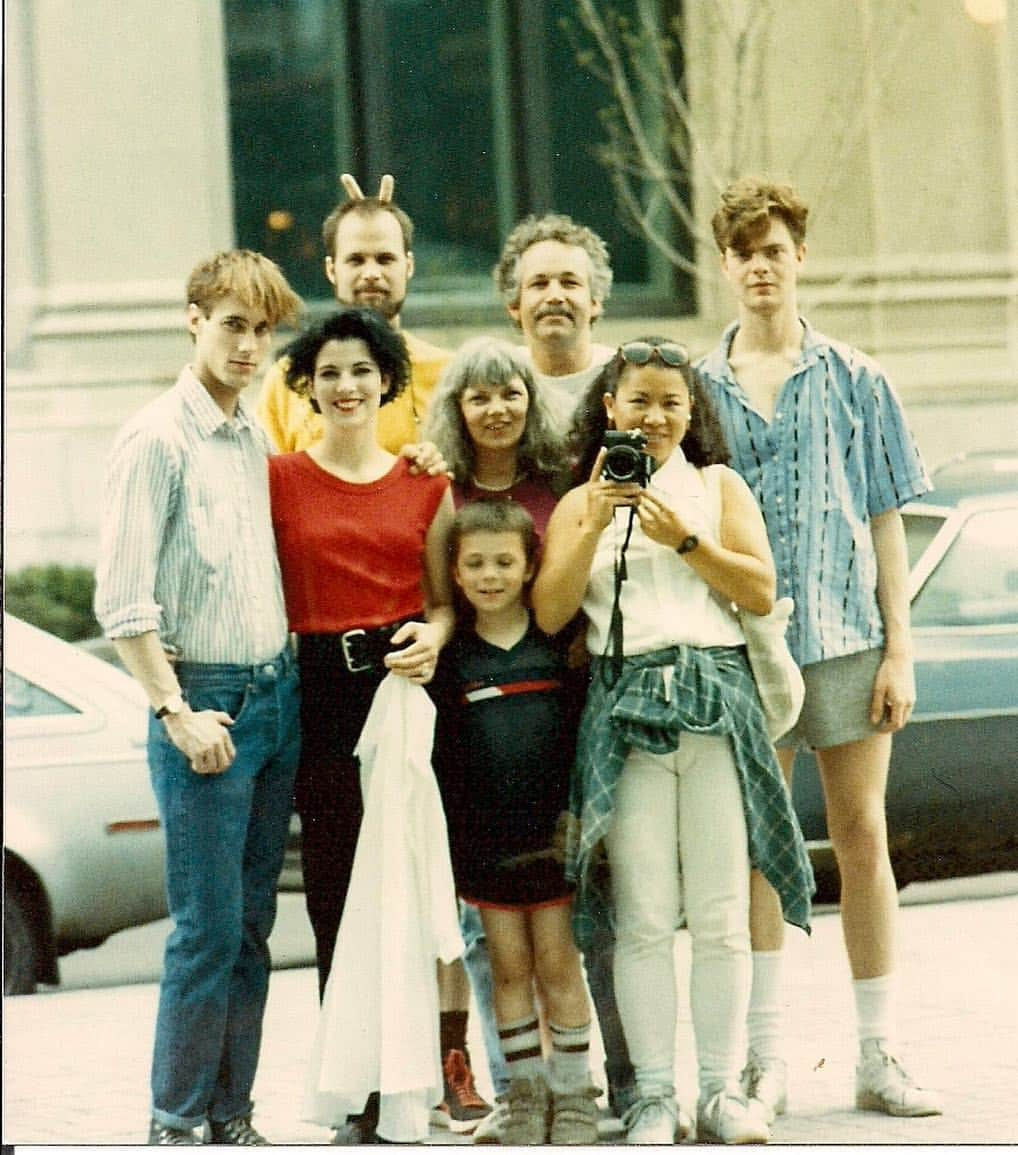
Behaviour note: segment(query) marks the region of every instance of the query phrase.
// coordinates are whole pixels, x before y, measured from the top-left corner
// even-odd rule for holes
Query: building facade
[[[617,280],[601,339],[654,324],[704,347],[731,312],[705,228],[720,177],[733,171],[765,171],[795,180],[814,205],[804,298],[812,318],[885,359],[906,395],[1005,395],[1015,390],[1018,268],[1018,17],[1000,13],[1007,0],[924,0],[901,6],[873,0],[787,0],[770,5],[767,32],[753,60],[734,63],[721,9],[748,10],[740,0],[627,0],[613,5],[632,22],[650,13],[665,32],[682,19],[676,66],[697,136],[688,172],[672,175],[699,228],[670,237],[695,274],[676,270],[644,236],[623,222],[598,155],[601,110],[612,105],[612,89],[577,58],[587,47],[575,0],[130,0],[9,0],[6,6],[5,307],[5,540],[7,569],[38,561],[93,563],[103,461],[115,430],[133,410],[172,380],[187,354],[182,285],[196,259],[237,243],[276,258],[313,308],[328,307],[318,227],[340,194],[338,173],[352,171],[369,190],[384,170],[396,174],[398,198],[416,220],[416,271],[407,324],[448,345],[475,331],[509,332],[489,275],[503,237],[521,215],[557,209],[593,225],[610,243]],[[664,142],[670,130],[667,106],[644,91],[642,108]],[[908,8],[908,26],[889,47],[886,11]]]

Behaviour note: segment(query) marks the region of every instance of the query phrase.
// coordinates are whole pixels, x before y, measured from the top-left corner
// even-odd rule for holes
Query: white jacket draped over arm
[[[360,760],[364,811],[343,918],[340,926],[311,1061],[304,1108],[305,1118],[334,1127],[363,1110],[368,1095],[377,1089],[382,1094],[378,1134],[392,1142],[417,1142],[427,1137],[430,1108],[443,1098],[435,960],[451,961],[463,952],[444,812],[431,765],[435,707],[425,690],[391,673],[380,683],[355,752]]]

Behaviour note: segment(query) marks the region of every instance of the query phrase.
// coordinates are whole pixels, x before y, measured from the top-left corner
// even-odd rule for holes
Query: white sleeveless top
[[[624,629],[623,651],[627,655],[645,653],[682,643],[698,647],[743,645],[744,637],[733,607],[715,594],[675,550],[648,539],[634,514],[632,533],[626,553],[627,580],[622,584],[621,605]],[[700,470],[688,463],[679,447],[653,475],[650,489],[681,514],[690,531],[702,539],[718,540],[721,516],[721,475],[727,466],[715,465]],[[625,539],[630,510],[619,508],[598,541],[582,608],[589,618],[587,645],[591,653],[600,657],[608,648],[611,612],[614,596],[614,562]]]

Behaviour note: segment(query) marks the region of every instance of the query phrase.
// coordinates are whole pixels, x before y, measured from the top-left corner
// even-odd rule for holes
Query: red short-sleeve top
[[[400,457],[386,475],[368,484],[347,483],[323,469],[303,451],[269,458],[269,474],[272,515],[290,629],[299,634],[343,632],[353,628],[375,628],[424,611],[423,586],[426,536],[449,483],[446,477],[411,476],[408,461]]]

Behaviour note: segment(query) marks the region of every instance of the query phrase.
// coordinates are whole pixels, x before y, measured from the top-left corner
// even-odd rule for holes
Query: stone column
[[[11,0],[7,7],[9,163],[7,195],[10,370],[7,381],[7,565],[11,569],[28,560],[92,561],[99,504],[97,481],[113,433],[133,409],[172,379],[189,354],[184,322],[184,280],[197,259],[234,243],[222,6],[212,0],[88,0]]]

